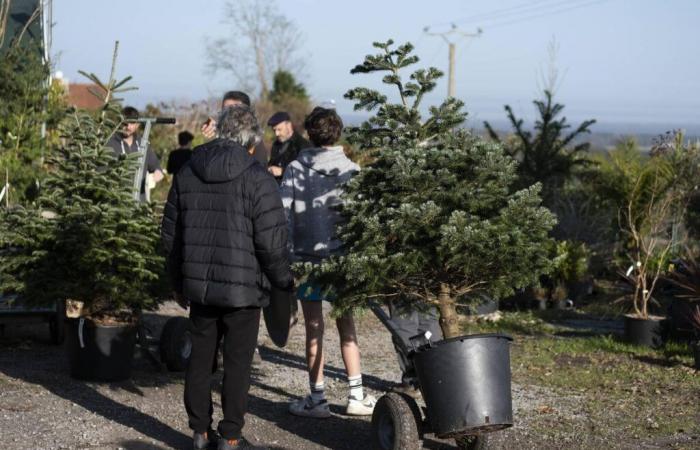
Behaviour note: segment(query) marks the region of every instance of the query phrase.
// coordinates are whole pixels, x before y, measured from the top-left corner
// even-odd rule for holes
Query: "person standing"
[[[246,93],[239,91],[227,91],[222,98],[221,108],[239,105],[244,105],[252,108],[250,98]],[[253,155],[256,160],[264,167],[267,167],[269,155],[268,151],[262,140],[256,145]],[[202,125],[201,130],[204,136],[208,139],[214,138],[216,134],[216,120],[210,117],[206,123]]]
[[[238,105],[223,109],[217,122],[217,138],[194,149],[191,159],[176,175],[170,190],[162,224],[162,234],[175,298],[181,306],[190,308],[192,350],[186,373],[184,398],[195,449],[206,449],[216,437],[212,427],[211,371],[220,334],[224,337],[223,349],[224,373],[221,399],[223,418],[217,426],[222,439],[218,441],[218,450],[253,448],[241,435],[247,410],[251,363],[257,340],[261,308],[268,304],[270,287],[291,291],[293,287],[293,277],[290,270],[287,246],[287,225],[277,184],[273,178],[251,155],[260,139],[260,128],[254,115],[248,106]]]
[[[336,207],[340,204],[344,186],[360,168],[345,156],[342,146],[334,146],[341,134],[343,126],[341,119],[334,110],[317,107],[306,118],[305,127],[314,147],[302,150],[297,159],[289,164],[284,173],[280,189],[289,227],[289,243],[294,261],[318,264],[326,258],[341,252],[342,244],[334,232],[342,217]],[[329,405],[325,397],[323,373],[324,360],[323,347],[324,323],[322,301],[333,301],[332,295],[326,295],[311,281],[298,288],[297,294],[301,301],[306,329],[306,352],[309,375],[310,394],[303,398],[290,404],[289,410],[294,415],[318,418],[330,417]],[[362,416],[372,414],[376,401],[372,396],[364,395],[361,371],[360,354],[353,317],[349,314],[337,319],[336,323],[340,337],[341,351],[347,374],[349,391],[346,414]]]
[[[107,143],[107,147],[110,147],[116,157],[121,157],[128,154],[140,151],[140,145],[138,131],[140,127],[138,110],[130,106],[127,106],[122,109],[122,114],[124,121],[120,130],[114,133]],[[162,180],[164,176],[161,169],[159,159],[153,150],[149,147],[147,150],[145,158],[145,168],[141,185],[141,201],[148,201],[148,196],[146,193],[146,180],[147,174],[151,174],[154,184]]]
[[[268,169],[273,176],[280,182],[287,166],[297,158],[301,150],[312,147],[312,144],[295,131],[288,112],[280,111],[271,116],[268,122],[268,126],[272,127],[276,139],[272,146],[268,165]]]
[[[178,134],[178,140],[179,148],[170,152],[167,164],[167,172],[172,175],[175,175],[190,158],[192,153],[191,145],[194,137],[190,132],[185,130]]]

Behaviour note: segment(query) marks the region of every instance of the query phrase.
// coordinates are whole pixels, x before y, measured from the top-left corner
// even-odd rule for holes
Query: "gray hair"
[[[216,126],[219,137],[236,143],[242,146],[246,149],[250,149],[262,141],[262,133],[256,117],[252,109],[245,105],[233,105],[223,109],[219,115]]]

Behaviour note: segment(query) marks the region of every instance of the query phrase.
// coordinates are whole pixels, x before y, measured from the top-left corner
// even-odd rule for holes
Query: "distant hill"
[[[684,123],[675,124],[665,123],[619,123],[602,121],[596,123],[592,128],[592,133],[584,136],[577,141],[589,141],[594,150],[612,149],[618,141],[627,137],[634,137],[638,142],[642,150],[648,150],[653,144],[654,140],[668,131],[679,129],[683,130],[687,139],[692,141],[696,140],[700,141],[700,124]],[[342,114],[343,120],[346,125],[358,125],[369,116],[365,115],[354,113]],[[489,121],[499,133],[505,134],[512,131],[507,121],[501,119]],[[484,131],[483,124],[467,121],[466,126],[481,135]],[[572,124],[578,124],[579,121],[572,119]]]

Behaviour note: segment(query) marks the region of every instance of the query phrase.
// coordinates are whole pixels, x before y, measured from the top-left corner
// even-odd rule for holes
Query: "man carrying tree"
[[[250,97],[246,93],[239,91],[228,91],[223,95],[221,107],[223,111],[224,108],[239,105],[243,105],[251,107]],[[256,160],[265,167],[268,165],[268,151],[261,139],[260,141],[255,147],[253,155]],[[210,117],[206,123],[202,125],[201,130],[204,136],[208,139],[213,139],[216,135],[216,120]]]
[[[295,131],[291,121],[290,115],[287,112],[281,111],[272,115],[267,123],[274,131],[276,139],[272,146],[268,170],[277,180],[280,184],[286,167],[292,162],[296,160],[301,150],[312,147],[311,143]]]
[[[113,135],[107,143],[117,157],[140,151],[140,145],[139,138],[137,134],[140,127],[138,110],[130,106],[127,106],[122,109],[122,114],[124,121],[122,128]],[[141,185],[141,201],[147,201],[146,188],[146,182],[147,174],[151,174],[153,182],[157,183],[163,179],[163,174],[160,165],[160,161],[154,151],[149,146],[145,158],[146,167]]]

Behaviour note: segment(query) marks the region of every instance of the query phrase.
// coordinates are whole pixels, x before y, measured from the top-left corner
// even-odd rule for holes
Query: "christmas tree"
[[[34,208],[17,207],[3,213],[0,222],[0,291],[10,294],[19,294],[30,304],[51,304],[56,300],[69,299],[84,303],[84,312],[94,318],[133,318],[135,312],[154,305],[154,297],[164,262],[158,252],[159,238],[159,225],[151,206],[133,201],[132,192],[134,175],[138,162],[138,153],[117,159],[105,144],[121,124],[120,106],[114,94],[124,91],[129,78],[117,82],[112,75],[108,83],[102,83],[94,74],[86,75],[101,88],[104,104],[98,115],[72,109],[60,125],[62,145],[52,151],[49,161],[51,170]]]
[[[391,41],[373,44],[381,53],[367,56],[351,73],[385,73],[382,82],[397,87],[399,101],[395,103],[376,90],[361,88],[351,89],[345,97],[356,102],[355,110],[376,111],[362,126],[347,129],[349,140],[369,152],[372,162],[349,182],[342,211],[346,221],[337,231],[345,244],[345,254],[333,257],[318,265],[306,264],[305,272],[339,298],[333,305],[342,311],[363,307],[375,300],[399,298],[416,304],[437,306],[445,338],[461,335],[455,306],[462,298],[482,293],[497,297],[508,295],[516,288],[534,284],[550,265],[546,249],[555,218],[541,203],[538,184],[517,191],[512,187],[517,179],[517,164],[498,143],[488,142],[459,127],[467,117],[461,101],[449,97],[441,105],[429,107],[427,119],[423,120],[420,108],[421,101],[435,86],[442,73],[434,68],[415,70],[406,81],[401,74],[402,70],[418,62],[410,42],[395,48]]]

